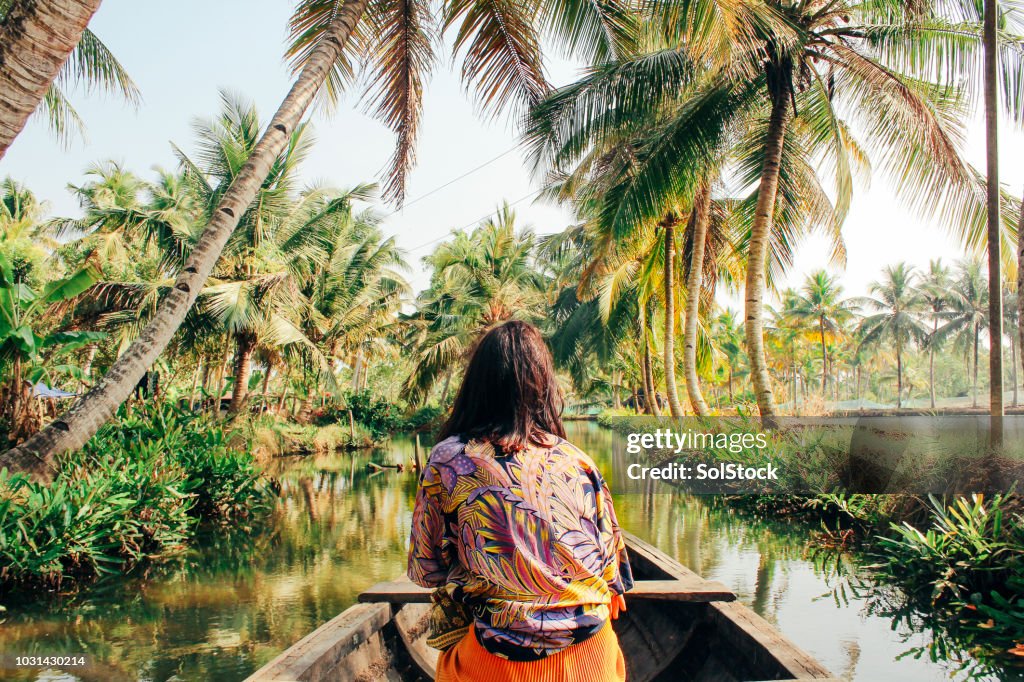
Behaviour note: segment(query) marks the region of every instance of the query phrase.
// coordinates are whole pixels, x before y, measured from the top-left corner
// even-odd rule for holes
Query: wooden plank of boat
[[[740,602],[707,603],[708,618],[717,628],[722,639],[732,644],[734,651],[742,652],[750,658],[755,667],[776,668],[781,676],[764,675],[764,679],[828,680],[833,678],[832,674],[814,658],[786,637],[768,622]],[[629,557],[635,573],[649,577],[652,572],[662,574],[666,577],[682,579],[698,575],[673,558],[630,533],[624,533],[629,551]]]
[[[688,578],[684,580],[638,580],[628,594],[629,600],[659,600],[689,602],[734,601],[737,596],[724,585],[701,579]],[[360,594],[358,598],[360,602],[383,602],[395,604],[414,603],[429,603],[432,590],[416,585],[407,579],[379,583]]]
[[[625,657],[629,682],[792,680],[828,681],[833,677],[825,668],[744,605],[734,601],[686,601],[650,598],[661,590],[663,597],[679,593],[679,585],[709,585],[702,578],[655,548],[633,536],[626,537],[635,576],[648,593],[644,599],[627,593],[628,610],[613,624]],[[425,603],[387,603],[399,595],[423,599],[405,583],[392,587],[394,595],[383,594],[384,587],[369,598],[386,600],[358,604],[304,638],[250,678],[254,682],[293,680],[307,682],[428,682],[434,678],[438,653],[426,645],[430,606]]]

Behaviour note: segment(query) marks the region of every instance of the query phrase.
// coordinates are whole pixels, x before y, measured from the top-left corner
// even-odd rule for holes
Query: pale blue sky
[[[0,176],[13,175],[50,203],[53,215],[77,216],[78,206],[65,188],[68,182],[81,182],[84,169],[92,162],[112,158],[149,178],[152,165],[175,166],[170,141],[189,151],[193,139],[190,124],[196,116],[210,117],[218,111],[218,89],[225,88],[253,99],[266,121],[289,87],[290,77],[282,58],[291,3],[278,0],[180,0],[174,4],[135,0],[106,0],[90,25],[126,66],[142,91],[142,104],[135,110],[113,96],[75,92],[72,98],[87,127],[86,135],[61,146],[40,119],[31,122],[0,163]],[[518,149],[420,202],[415,199],[516,146],[516,134],[509,120],[479,117],[446,58],[427,89],[416,167],[409,180],[408,200],[416,202],[386,220],[386,229],[396,235],[418,271],[412,276],[417,287],[426,284],[419,260],[432,246],[422,246],[491,213],[502,200],[517,201],[536,191]],[[879,176],[868,190],[860,187],[845,229],[850,260],[843,279],[850,294],[862,294],[884,265],[901,260],[924,266],[931,257],[957,258],[959,253],[940,227],[927,227],[902,210]],[[304,168],[306,179],[340,187],[375,179],[391,155],[393,139],[388,130],[365,114],[353,94],[330,119],[318,114],[312,119],[318,143]],[[563,228],[571,219],[567,211],[526,199],[515,206],[522,222],[545,234]],[[1003,179],[1019,193],[1024,182],[1024,136],[1006,129],[1003,140]],[[790,282],[797,285],[808,271],[824,266],[825,247],[813,238],[800,251]],[[978,124],[971,129],[968,156],[979,166],[984,158],[983,132]],[[572,67],[560,61],[552,66],[554,82],[565,83],[572,77]]]

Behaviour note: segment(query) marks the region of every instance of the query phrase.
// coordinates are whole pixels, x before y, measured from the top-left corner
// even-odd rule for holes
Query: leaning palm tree
[[[15,0],[1,0],[0,5],[0,160],[33,113],[48,97],[52,123],[60,120],[65,108],[53,85],[86,29],[101,0],[58,0],[51,2],[27,2]]]
[[[870,296],[859,300],[859,304],[866,310],[876,312],[862,320],[859,331],[862,346],[877,345],[887,341],[893,345],[896,357],[897,407],[902,407],[904,370],[903,363],[904,353],[914,344],[920,344],[926,341],[928,333],[920,318],[923,308],[923,302],[917,295],[914,287],[917,276],[915,270],[904,262],[886,268],[882,280],[871,284],[869,288]]]
[[[944,3],[746,1],[695,0],[654,4],[649,24],[674,41],[662,49],[593,69],[587,77],[549,96],[534,113],[530,136],[537,162],[557,168],[573,165],[598,143],[657,120],[658,130],[638,152],[635,170],[601,212],[616,231],[660,217],[701,167],[701,160],[730,140],[739,139],[737,165],[757,187],[750,216],[745,289],[746,335],[758,408],[766,419],[776,414],[763,343],[763,307],[769,254],[781,227],[800,216],[811,202],[824,203],[814,163],[833,172],[836,198],[833,220],[841,224],[851,201],[854,174],[869,159],[888,173],[910,205],[953,226],[972,246],[984,245],[984,203],[979,192],[981,179],[959,154],[959,119],[965,100],[970,100],[977,85],[971,70],[980,54],[980,25],[943,15]],[[1021,53],[1014,38],[1001,41],[1008,55],[1003,75],[1007,109],[1019,119],[1024,116],[1024,89],[1017,87]]]
[[[426,2],[419,0],[409,3],[356,0],[301,0],[292,19],[292,42],[289,52],[298,75],[295,83],[229,187],[220,194],[220,201],[187,263],[139,341],[121,355],[98,385],[57,420],[20,446],[0,456],[0,465],[48,476],[55,454],[80,447],[106,422],[169,343],[198,296],[240,218],[254,200],[264,179],[319,93],[334,99],[351,79],[355,64],[368,64],[375,113],[396,130],[398,140],[385,193],[400,200],[404,194],[404,178],[413,161],[425,79],[435,62],[436,23]],[[616,0],[588,5],[559,2],[529,3],[516,0],[503,3],[463,0],[441,3],[441,25],[456,32],[454,46],[463,57],[462,78],[480,93],[481,102],[492,110],[535,103],[549,89],[544,75],[539,36],[543,29],[570,52],[594,63],[620,57],[632,47],[634,21],[627,5]]]
[[[823,399],[826,394],[829,371],[829,360],[826,337],[837,337],[842,331],[844,326],[853,316],[856,307],[854,301],[842,298],[842,287],[837,283],[837,278],[822,270],[811,274],[805,282],[802,294],[798,295],[788,313],[794,318],[815,324],[818,328],[822,363],[821,392]]]
[[[928,271],[920,279],[918,283],[918,295],[927,309],[932,321],[932,328],[926,345],[929,353],[929,380],[930,406],[933,410],[936,405],[935,382],[935,354],[940,342],[938,335],[939,323],[946,308],[951,295],[952,282],[948,267],[942,264],[941,258],[930,262]]]

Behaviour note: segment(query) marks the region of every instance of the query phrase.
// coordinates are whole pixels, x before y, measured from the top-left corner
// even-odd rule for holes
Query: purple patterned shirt
[[[488,651],[515,660],[535,660],[557,652],[596,633],[609,618],[611,595],[625,593],[633,584],[624,544],[607,486],[590,457],[567,441],[550,436],[550,447],[535,446],[507,456],[497,456],[491,444],[475,440],[465,444],[454,436],[434,446],[423,472],[414,510],[408,571],[411,580],[424,587],[446,587],[455,600],[472,607],[477,638]]]

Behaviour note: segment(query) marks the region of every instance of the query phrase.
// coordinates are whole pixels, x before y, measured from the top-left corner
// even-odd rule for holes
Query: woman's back
[[[414,531],[409,564],[409,576],[419,584],[435,587],[445,586],[456,601],[470,606],[475,614],[477,639],[490,652],[516,660],[530,660],[554,653],[597,632],[608,621],[612,597],[629,589],[632,582],[608,489],[590,457],[560,437],[548,436],[545,442],[505,455],[484,439],[465,442],[453,435],[437,445],[428,459],[414,516]]]

